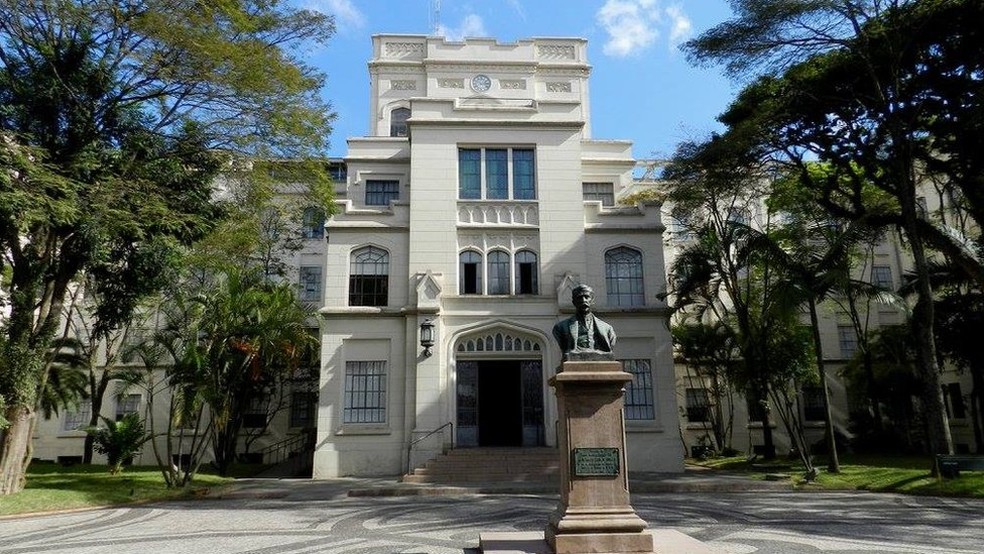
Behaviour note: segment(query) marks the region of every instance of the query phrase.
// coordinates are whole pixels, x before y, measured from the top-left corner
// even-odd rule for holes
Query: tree
[[[107,456],[110,473],[115,475],[122,471],[122,466],[139,453],[141,448],[147,441],[151,440],[153,436],[145,431],[143,423],[137,413],[130,413],[115,421],[105,417],[101,418],[107,426],[101,428],[95,427],[90,427],[86,429],[88,435],[93,436],[96,451]]]
[[[331,18],[273,1],[245,0],[209,4],[155,0],[108,1],[6,0],[0,3],[0,151],[0,251],[11,316],[4,322],[0,374],[0,396],[9,425],[0,438],[0,495],[20,491],[30,455],[30,435],[37,395],[44,385],[43,354],[55,329],[69,284],[82,272],[101,275],[99,285],[113,301],[102,306],[123,320],[147,291],[129,289],[129,283],[143,284],[156,256],[199,238],[218,216],[210,202],[214,175],[224,162],[218,151],[258,156],[307,158],[322,152],[333,115],[317,94],[324,76],[299,61],[297,46],[310,41],[323,42],[334,32]]]
[[[734,413],[734,388],[733,384],[735,367],[739,362],[734,339],[728,327],[720,322],[710,324],[692,323],[674,325],[671,330],[674,346],[685,361],[688,369],[693,371],[701,389],[710,384],[710,406],[696,406],[705,411],[705,420],[709,425],[714,437],[713,443],[722,451],[733,451],[732,444]],[[726,414],[723,407],[727,407]]]
[[[909,243],[919,284],[912,320],[929,419],[931,451],[939,454],[953,451],[939,381],[933,329],[933,293],[928,276],[927,245],[939,249],[981,280],[984,271],[950,235],[921,217],[916,192],[929,159],[938,148],[931,132],[940,106],[926,78],[928,68],[949,67],[950,84],[965,87],[951,94],[950,98],[973,96],[981,80],[979,31],[970,29],[981,16],[980,2],[949,0],[906,1],[854,0],[806,0],[795,2],[772,0],[737,0],[736,17],[688,43],[687,48],[694,60],[724,62],[733,75],[748,70],[765,70],[766,74],[748,85],[721,119],[736,136],[759,156],[790,165],[823,194],[823,204],[834,215],[902,228]],[[884,193],[891,202],[868,205],[865,191],[871,185]],[[819,180],[807,170],[817,160],[831,169]],[[976,127],[972,125],[950,125],[947,129],[957,137]],[[941,64],[931,61],[944,52],[961,54]],[[975,107],[966,112],[980,115]],[[962,48],[946,47],[959,42]]]

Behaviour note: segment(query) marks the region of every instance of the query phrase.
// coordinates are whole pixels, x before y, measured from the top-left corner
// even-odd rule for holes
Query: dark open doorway
[[[463,360],[456,363],[457,381],[457,445],[461,447],[486,446],[539,446],[544,444],[542,364],[539,360]]]
[[[479,446],[522,446],[522,397],[519,361],[481,361],[478,365],[479,434]]]

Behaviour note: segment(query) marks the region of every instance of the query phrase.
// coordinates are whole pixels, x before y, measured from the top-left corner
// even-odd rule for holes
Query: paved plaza
[[[223,498],[149,504],[128,507],[0,520],[0,552],[7,554],[43,553],[100,554],[198,553],[277,554],[339,553],[354,554],[475,554],[480,531],[541,530],[558,497],[547,494],[362,497],[346,496],[353,482],[273,481],[244,488]],[[984,550],[984,501],[862,493],[799,493],[775,490],[752,492],[683,492],[634,494],[633,506],[652,526],[680,530],[728,554],[869,553],[981,554]]]

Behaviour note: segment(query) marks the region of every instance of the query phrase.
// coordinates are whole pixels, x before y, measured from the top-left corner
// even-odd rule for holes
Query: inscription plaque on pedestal
[[[619,448],[574,448],[572,454],[573,477],[618,477],[620,468]]]

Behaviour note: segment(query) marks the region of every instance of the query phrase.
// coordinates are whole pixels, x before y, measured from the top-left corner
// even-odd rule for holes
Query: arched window
[[[317,207],[308,207],[303,210],[302,227],[302,236],[306,239],[320,239],[324,238],[324,231],[325,217],[324,210]]]
[[[459,294],[482,294],[482,255],[474,251],[469,250],[462,252],[459,256]]]
[[[618,247],[605,252],[605,264],[608,306],[644,306],[642,253],[637,250],[625,247]]]
[[[498,250],[488,253],[488,294],[499,295],[505,295],[509,294],[510,288],[510,255],[506,252]]]
[[[410,109],[401,107],[393,110],[390,115],[390,137],[404,137],[408,136],[408,126],[407,121],[410,117],[411,113]]]
[[[515,258],[515,294],[538,294],[538,267],[536,254],[528,250],[523,250],[516,253]]]
[[[351,256],[349,284],[349,306],[386,306],[388,302],[388,253],[384,250],[373,246],[369,246],[354,251]]]

